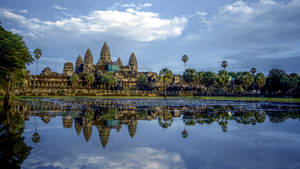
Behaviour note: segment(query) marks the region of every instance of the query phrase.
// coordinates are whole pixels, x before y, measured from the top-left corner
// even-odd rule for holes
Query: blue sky
[[[120,56],[124,64],[128,63],[131,52],[135,52],[137,57],[140,71],[158,71],[166,66],[176,73],[183,73],[184,65],[181,61],[181,56],[186,53],[190,58],[187,64],[187,68],[193,68],[199,71],[219,71],[221,60],[227,60],[229,64],[228,71],[246,71],[255,66],[258,71],[266,73],[272,68],[280,68],[290,72],[300,72],[300,12],[300,0],[211,0],[207,1],[191,0],[134,0],[121,0],[117,1],[111,0],[44,0],[40,1],[32,0],[0,0],[0,20],[6,29],[22,35],[31,51],[37,48],[43,49],[43,55],[39,62],[39,72],[48,65],[53,71],[62,72],[64,62],[75,62],[78,54],[84,55],[88,47],[92,50],[95,65],[100,57],[100,49],[106,40],[110,48],[113,60]],[[34,71],[34,64],[28,67]]]

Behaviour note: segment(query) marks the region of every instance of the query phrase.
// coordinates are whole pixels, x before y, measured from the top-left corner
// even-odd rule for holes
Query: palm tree
[[[255,82],[257,85],[260,91],[261,91],[261,89],[266,83],[266,78],[264,74],[263,73],[260,73],[256,74],[255,78]]]
[[[90,73],[87,73],[85,76],[85,80],[88,88],[90,88],[93,83],[95,79],[95,78],[94,74]]]
[[[80,79],[78,75],[79,74],[74,74],[70,77],[70,81],[71,83],[73,88],[77,87],[78,84]]]
[[[37,60],[36,65],[36,74],[37,74],[38,60],[38,58],[39,60],[42,55],[42,50],[38,48],[34,50],[34,56],[36,59]]]
[[[172,82],[173,78],[173,74],[172,71],[166,68],[164,68],[160,71],[159,76],[161,81],[162,80],[164,87],[164,96],[166,99],[166,88],[168,84]]]
[[[254,66],[253,69],[252,67],[250,71],[254,79],[255,76],[256,70],[256,69]],[[254,90],[254,84],[255,84],[253,80],[253,83],[252,90]]]
[[[186,69],[186,64],[189,59],[187,55],[183,55],[181,59],[184,63],[185,65],[185,71]]]
[[[224,60],[224,62],[223,60],[221,66],[223,67],[224,71],[228,65],[227,61]]]

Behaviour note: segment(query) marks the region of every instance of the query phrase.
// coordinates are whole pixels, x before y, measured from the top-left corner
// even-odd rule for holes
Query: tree
[[[249,72],[243,72],[242,75],[242,83],[243,87],[245,87],[247,93],[247,88],[253,83],[254,79],[250,74]]]
[[[203,82],[202,82],[208,89],[209,87],[209,91],[211,91],[211,88],[215,85],[216,79],[216,74],[213,72],[204,72],[203,77]]]
[[[38,48],[34,50],[34,56],[36,59],[36,75],[37,73],[38,65],[38,61],[42,55],[42,50]]]
[[[226,69],[228,65],[227,61],[223,60],[225,61],[222,61],[221,67],[222,66],[224,70]]]
[[[28,64],[32,63],[33,59],[29,52],[27,47],[21,36],[12,33],[7,31],[0,25],[0,67],[1,71],[0,72],[2,77],[4,77],[4,78],[0,80],[4,80],[6,90],[4,100],[4,105],[9,105],[10,90],[13,88],[12,83],[13,78],[13,74],[16,73],[21,70],[26,68],[26,64]],[[17,80],[21,81],[24,79],[18,79]]]
[[[283,78],[286,74],[287,75],[285,71],[281,69],[272,69],[271,71],[270,69],[269,75],[268,75],[266,83],[267,87],[268,90],[273,92],[277,92],[283,89],[282,88],[282,87],[280,82],[282,77]]]
[[[172,82],[173,78],[173,74],[172,71],[166,68],[162,68],[164,69],[160,70],[159,76],[161,81],[163,82],[164,90],[164,96],[166,99],[166,89],[167,85],[168,85]]]
[[[266,83],[266,78],[264,74],[262,73],[257,73],[255,77],[255,82],[257,85],[260,91],[261,91],[261,89]]]
[[[79,76],[77,75],[79,74],[74,74],[70,77],[70,81],[71,83],[73,88],[77,87],[80,80]]]
[[[93,83],[95,79],[95,78],[94,74],[90,73],[87,73],[85,76],[85,80],[88,88],[90,88]]]
[[[106,72],[108,73],[104,73],[101,77],[101,81],[106,87],[108,89],[116,85],[117,83],[117,79],[113,74],[112,72]]]
[[[140,89],[145,90],[143,89],[148,88],[148,79],[146,75],[143,74],[141,75],[137,78],[137,87]]]
[[[224,92],[226,87],[230,84],[230,77],[227,71],[226,70],[223,70],[219,71],[219,72],[217,76],[217,80],[218,86],[222,88],[223,93]]]
[[[196,71],[195,69],[186,69],[185,72],[184,72],[182,77],[185,82],[188,83],[194,83],[196,78],[196,74],[197,76]]]
[[[187,55],[183,55],[181,59],[184,63],[185,65],[185,71],[186,69],[186,63],[188,62],[189,58]]]
[[[202,84],[204,77],[204,72],[196,72],[195,78],[194,79],[194,83],[198,84],[197,85],[197,88],[199,84]]]
[[[254,68],[251,68],[250,72],[251,72],[253,78],[255,78],[256,68],[252,67]],[[252,90],[254,90],[254,84],[255,84],[253,80],[253,83]]]
[[[291,73],[293,74],[283,76],[280,81],[281,85],[284,90],[284,91],[289,92],[290,92],[294,91],[297,87],[299,78],[297,74],[295,73]]]

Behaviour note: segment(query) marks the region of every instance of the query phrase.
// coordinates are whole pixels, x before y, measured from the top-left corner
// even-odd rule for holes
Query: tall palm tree
[[[159,75],[160,79],[163,83],[164,89],[164,98],[166,98],[166,91],[167,85],[168,85],[172,82],[173,78],[173,72],[167,68],[162,68],[164,69],[160,70]]]
[[[189,59],[187,55],[183,55],[181,59],[184,63],[185,65],[185,71],[186,69],[186,64]]]
[[[39,60],[42,55],[42,50],[38,48],[34,50],[34,56],[36,59],[37,60],[36,65],[36,74],[37,74],[38,60],[38,58]]]
[[[228,65],[227,61],[224,60],[224,62],[223,60],[221,66],[223,67],[224,71]]]
[[[252,67],[250,71],[253,77],[254,78],[255,78],[256,68],[254,66],[253,69]],[[253,83],[252,90],[254,90],[254,84],[255,84],[253,80]]]

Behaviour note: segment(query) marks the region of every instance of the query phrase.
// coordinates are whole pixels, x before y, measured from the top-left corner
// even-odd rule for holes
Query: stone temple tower
[[[94,70],[93,59],[92,53],[91,53],[90,49],[87,49],[84,60],[83,72],[86,73],[90,72]]]
[[[129,65],[133,73],[136,72],[138,72],[137,60],[135,55],[133,51],[132,53],[129,60]]]
[[[64,67],[63,74],[68,76],[72,76],[74,72],[74,70],[73,63],[69,62],[66,62],[64,65]]]
[[[110,51],[106,42],[105,42],[101,50],[100,58],[97,64],[97,65],[106,66],[104,65],[109,64],[113,61],[111,61],[111,56]]]
[[[75,73],[81,73],[83,70],[83,61],[81,55],[79,54],[77,59],[76,62]]]

